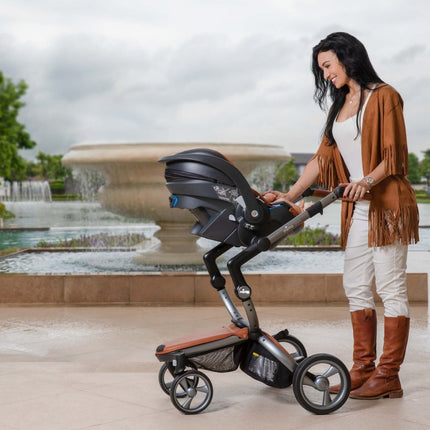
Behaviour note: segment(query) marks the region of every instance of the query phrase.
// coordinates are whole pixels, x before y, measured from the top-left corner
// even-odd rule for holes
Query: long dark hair
[[[313,49],[312,56],[312,70],[315,80],[315,86],[314,99],[321,109],[325,109],[326,105],[327,95],[329,95],[333,103],[328,113],[324,133],[328,138],[331,144],[335,143],[332,131],[333,124],[340,110],[344,104],[346,95],[350,91],[346,84],[338,90],[330,80],[324,80],[324,74],[318,64],[318,53],[330,51],[335,53],[338,59],[345,69],[347,76],[355,80],[360,86],[360,92],[359,111],[356,118],[357,132],[357,137],[361,131],[360,126],[362,108],[364,100],[364,89],[370,89],[370,84],[384,83],[377,74],[372,65],[364,45],[356,37],[344,32],[337,32],[329,35],[318,43]]]

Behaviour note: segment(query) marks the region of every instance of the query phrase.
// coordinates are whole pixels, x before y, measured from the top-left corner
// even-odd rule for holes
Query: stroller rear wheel
[[[213,388],[210,379],[204,374],[196,370],[191,370],[185,372],[174,379],[170,388],[170,397],[173,404],[176,408],[185,414],[196,414],[204,410],[211,402],[213,395]]]
[[[349,372],[341,360],[329,354],[316,354],[306,358],[299,363],[293,375],[293,389],[296,399],[304,408],[313,413],[318,414],[328,414],[340,408],[346,401],[349,395],[351,382]],[[335,395],[330,394],[329,386],[339,384],[340,388],[339,392]]]

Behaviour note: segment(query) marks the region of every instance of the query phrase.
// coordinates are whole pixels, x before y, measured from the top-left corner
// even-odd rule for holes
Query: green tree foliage
[[[421,178],[422,176],[420,170],[420,165],[418,157],[413,153],[409,153],[408,156],[409,175],[407,176],[411,183],[416,184],[421,182]]]
[[[420,164],[420,167],[421,175],[426,178],[427,184],[427,188],[430,188],[430,149],[426,149],[428,150],[423,151],[424,155],[424,157]]]
[[[26,161],[17,153],[21,149],[31,149],[37,145],[30,137],[29,133],[25,130],[25,126],[18,121],[19,110],[25,105],[21,100],[27,89],[26,83],[22,80],[15,85],[10,78],[6,78],[0,71],[0,176],[9,179],[15,180],[24,179],[26,172]]]
[[[72,170],[69,168],[62,165],[61,160],[63,155],[55,155],[47,154],[41,151],[39,151],[36,157],[36,163],[29,164],[29,170],[30,176],[37,176],[42,179],[49,180],[67,179],[72,177]]]
[[[294,165],[294,157],[288,162],[284,163],[278,166],[275,173],[276,182],[275,185],[276,190],[279,183],[281,193],[288,191],[289,187],[294,183],[297,178],[298,174],[296,169]]]
[[[5,206],[1,201],[0,204],[0,219],[3,219],[14,218],[15,216],[12,212],[8,211]]]

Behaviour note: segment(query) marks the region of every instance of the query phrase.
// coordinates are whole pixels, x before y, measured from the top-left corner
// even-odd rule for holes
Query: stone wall
[[[5,305],[164,305],[223,305],[217,293],[210,285],[208,274],[185,272],[178,273],[162,272],[145,274],[81,275],[46,275],[0,274],[0,304]],[[253,292],[252,298],[256,304],[265,305],[274,304],[281,305],[304,303],[347,304],[342,285],[342,274],[246,274],[246,279]],[[428,273],[408,273],[408,292],[411,303],[428,303]],[[230,277],[226,275],[228,291],[234,297]]]

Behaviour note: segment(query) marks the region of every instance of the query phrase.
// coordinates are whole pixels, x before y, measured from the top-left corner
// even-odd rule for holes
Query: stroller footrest
[[[167,354],[176,351],[202,344],[208,343],[233,336],[235,336],[241,339],[248,339],[248,328],[244,327],[240,328],[234,324],[230,324],[229,326],[200,332],[194,334],[186,337],[175,339],[163,345],[157,346],[156,355]]]

